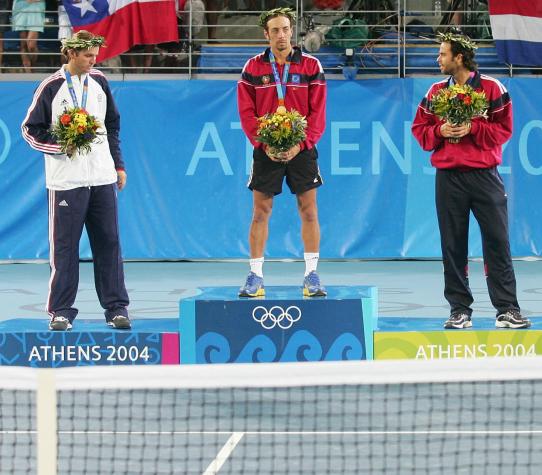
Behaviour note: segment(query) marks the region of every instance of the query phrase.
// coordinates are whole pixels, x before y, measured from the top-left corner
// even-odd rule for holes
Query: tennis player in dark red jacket
[[[317,271],[319,255],[320,233],[317,208],[316,190],[323,182],[318,168],[316,144],[325,130],[326,84],[323,69],[317,58],[303,53],[299,48],[291,46],[291,41],[295,19],[293,10],[289,8],[277,8],[261,14],[260,22],[270,46],[264,52],[248,60],[243,69],[241,78],[238,83],[238,105],[242,128],[254,147],[252,170],[248,186],[253,191],[253,215],[249,234],[250,256],[250,270],[246,282],[239,290],[239,297],[259,297],[265,295],[263,276],[264,251],[268,233],[268,226],[274,196],[281,193],[284,178],[297,199],[298,210],[301,220],[301,234],[304,246],[305,274],[302,293],[307,297],[326,296],[326,291],[320,281]],[[295,109],[307,119],[306,138],[287,151],[275,153],[272,149],[256,141],[258,122],[257,118],[281,110]]]
[[[444,323],[444,328],[459,329],[472,327],[471,319],[473,298],[468,279],[468,241],[469,219],[471,210],[480,227],[487,284],[492,305],[497,309],[496,328],[525,328],[530,326],[530,321],[521,315],[516,292],[516,282],[510,251],[508,224],[507,195],[497,167],[502,161],[502,145],[512,136],[512,104],[507,90],[498,80],[479,73],[474,59],[476,46],[467,36],[447,32],[442,38],[438,59],[441,72],[450,76],[432,85],[418,107],[412,127],[413,134],[424,150],[431,151],[431,163],[436,169],[436,203],[442,250],[445,286],[444,294],[451,307],[450,318]],[[454,125],[439,119],[431,110],[432,96],[441,89],[454,84],[470,84],[475,90],[484,91],[489,102],[488,117],[476,117],[469,124]],[[460,139],[459,143],[451,143],[450,138]]]

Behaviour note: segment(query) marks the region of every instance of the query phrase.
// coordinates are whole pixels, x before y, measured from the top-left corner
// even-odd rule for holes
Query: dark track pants
[[[470,315],[473,299],[468,280],[468,244],[469,216],[471,210],[480,227],[487,283],[490,299],[499,314],[512,309],[519,310],[516,293],[516,282],[511,257],[508,232],[507,198],[502,180],[496,168],[471,170],[464,172],[460,171],[439,169],[436,174],[436,204],[441,240],[445,286],[444,294],[451,307],[451,312],[464,312]]]
[[[73,307],[77,293],[79,278],[79,243],[84,225],[86,227],[93,256],[95,286],[100,303],[105,310],[106,321],[117,315],[126,315],[129,299],[125,288],[123,266],[119,237],[116,184],[78,188],[60,191],[48,190],[49,210],[49,235],[51,272],[47,305],[47,310],[50,315],[61,315],[73,321],[79,311]]]

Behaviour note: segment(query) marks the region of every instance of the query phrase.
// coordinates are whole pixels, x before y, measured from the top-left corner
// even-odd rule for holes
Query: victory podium
[[[373,328],[377,313],[377,288],[368,286],[346,287],[328,287],[328,297],[303,297],[301,287],[266,287],[266,296],[259,298],[239,298],[237,287],[219,287],[201,288],[196,296],[181,299],[180,312],[181,364],[206,363],[314,361],[327,360],[350,360],[373,359]]]
[[[19,318],[0,322],[0,365],[23,366],[50,368],[73,366],[104,365],[134,365],[179,364],[179,346],[178,319],[134,319],[131,330],[116,330],[106,326],[105,319],[99,320],[76,319],[72,331],[49,331],[47,318],[35,319]]]
[[[235,363],[384,359],[437,359],[503,357],[528,357],[542,355],[542,316],[531,317],[532,328],[519,330],[496,329],[494,318],[474,316],[472,329],[446,330],[442,327],[445,317],[378,317],[377,287],[368,286],[330,286],[327,297],[303,298],[300,287],[267,287],[265,298],[238,298],[236,287],[213,287],[196,289],[194,296],[180,299],[180,318],[133,319],[131,330],[116,330],[107,326],[104,319],[96,320],[77,319],[72,330],[65,332],[49,332],[47,319],[23,318],[0,321],[0,365],[46,368],[97,365],[154,365],[158,364]]]
[[[374,334],[374,359],[440,359],[463,358],[507,357],[526,357],[542,355],[542,330],[538,330],[542,325],[542,317],[530,317],[532,324],[530,329],[495,329],[495,318],[473,316],[473,328],[457,330],[444,330],[443,325],[445,317],[436,318],[430,317],[379,317]]]

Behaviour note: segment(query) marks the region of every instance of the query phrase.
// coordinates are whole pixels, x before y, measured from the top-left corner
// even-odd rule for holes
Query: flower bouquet
[[[469,124],[474,117],[487,117],[488,101],[483,91],[478,92],[468,85],[460,85],[456,84],[449,87],[440,89],[431,99],[430,109],[434,113],[441,119],[445,120],[453,125]],[[448,138],[449,142],[453,143],[457,143],[462,139],[458,138]]]
[[[63,113],[58,118],[56,122],[52,127],[51,133],[56,139],[61,148],[62,152],[67,154],[70,158],[77,152],[90,152],[92,144],[99,135],[97,131],[101,125],[94,115],[90,115],[84,108],[74,107],[76,108],[65,109]]]
[[[302,141],[306,138],[306,134],[305,130],[307,126],[306,118],[294,109],[288,111],[284,108],[274,113],[269,113],[257,119],[259,124],[255,140],[269,146],[273,152],[281,152],[286,151]]]

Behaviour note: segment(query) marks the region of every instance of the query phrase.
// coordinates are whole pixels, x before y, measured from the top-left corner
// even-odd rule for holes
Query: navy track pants
[[[105,310],[105,316],[107,321],[117,315],[127,315],[129,300],[125,286],[123,265],[119,235],[116,184],[77,188],[69,190],[48,190],[49,212],[49,236],[51,273],[49,284],[49,291],[46,309],[50,316],[58,315],[66,317],[72,322],[79,311],[73,307],[78,289],[79,277],[79,242],[85,225],[93,255],[95,287],[100,303]]]

